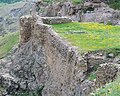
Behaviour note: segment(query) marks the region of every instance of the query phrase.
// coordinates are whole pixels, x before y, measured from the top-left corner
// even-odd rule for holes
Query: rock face
[[[116,25],[120,25],[120,11],[117,10],[113,12],[112,17],[112,21],[111,19],[112,24]]]

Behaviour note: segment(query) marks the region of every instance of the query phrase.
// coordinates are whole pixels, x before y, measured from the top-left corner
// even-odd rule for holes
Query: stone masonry
[[[16,53],[15,52],[15,57],[13,61],[13,63],[10,70],[10,75],[18,82],[21,89],[28,90],[33,90],[39,86],[44,86],[44,87],[42,95],[45,96],[88,96],[84,93],[82,87],[81,89],[81,84],[84,80],[86,75],[87,68],[87,64],[86,62],[78,52],[76,47],[72,46],[67,42],[61,38],[58,34],[54,32],[52,28],[48,25],[41,23],[41,20],[35,18],[37,17],[31,16],[24,16],[20,18],[20,33],[21,37],[20,41],[20,45]],[[65,21],[70,22],[70,19],[66,18],[66,21],[64,17],[62,21],[62,22]],[[82,95],[82,94],[84,94],[86,95]]]

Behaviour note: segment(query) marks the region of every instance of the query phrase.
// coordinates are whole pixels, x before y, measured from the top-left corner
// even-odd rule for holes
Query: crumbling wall
[[[40,55],[41,53],[38,54],[37,52],[41,45],[42,47],[42,53],[44,49],[44,51],[45,59],[46,60],[44,65],[46,65],[47,69],[48,70],[44,70],[45,68],[43,67],[43,73],[46,73],[48,77],[49,78],[41,78],[41,76],[42,75],[36,75],[36,74],[40,74],[41,71],[36,71],[35,70],[35,77],[38,78],[40,78],[40,79],[36,79],[38,86],[42,81],[46,81],[43,85],[44,85],[43,94],[43,96],[78,96],[78,94],[81,96],[82,89],[80,89],[80,85],[81,83],[85,78],[85,73],[87,70],[87,64],[79,53],[76,48],[72,46],[63,40],[62,39],[62,38],[58,36],[58,34],[54,32],[50,26],[40,23],[42,22],[37,21],[34,26],[31,30],[33,30],[30,32],[32,32],[29,38],[28,37],[28,35],[24,34],[23,35],[24,31],[23,30],[27,27],[25,27],[27,23],[21,23],[22,31],[23,36],[21,36],[22,41],[24,41],[24,36],[27,36],[28,40],[29,40],[27,43],[32,42],[31,48],[33,48],[28,52],[32,52],[30,56],[34,56],[37,54],[37,56],[33,59],[41,58],[40,61],[42,60],[42,56]],[[21,20],[23,22],[27,20],[32,20],[32,19],[24,17],[22,17]],[[34,66],[31,71],[36,69]],[[33,63],[31,64],[35,65],[37,64]],[[29,63],[28,65],[32,63],[28,62]],[[28,32],[30,31],[27,31],[24,33]],[[36,54],[32,54],[35,53],[37,53]],[[43,63],[39,64],[42,65],[42,64]],[[31,68],[26,68],[29,69]],[[37,69],[38,70],[39,70],[39,68]],[[29,56],[28,54],[27,56]],[[39,61],[38,63],[40,63]],[[29,78],[28,79],[29,81]],[[30,38],[30,40],[29,39]]]
[[[15,53],[14,56],[10,69],[10,74],[14,79],[15,77],[15,81],[19,83],[20,89],[27,90],[33,90],[40,86],[44,86],[45,82],[47,81],[48,75],[46,72],[47,71],[46,62],[46,57],[44,48],[42,42],[37,37],[34,33],[34,26],[36,22],[36,18],[32,16],[24,16],[20,18],[20,42],[19,47]]]
[[[42,24],[36,24],[35,27],[35,31],[36,35],[37,33],[41,34],[36,36],[38,36],[42,39],[45,50],[45,53],[47,57],[47,65],[49,68],[49,78],[45,85],[45,87],[43,93],[44,94],[43,96],[77,96],[75,95],[80,94],[81,89],[79,89],[80,85],[80,83],[84,80],[85,74],[83,73],[87,71],[87,65],[83,58],[81,57],[74,47],[71,46],[64,41],[52,30],[50,26]]]

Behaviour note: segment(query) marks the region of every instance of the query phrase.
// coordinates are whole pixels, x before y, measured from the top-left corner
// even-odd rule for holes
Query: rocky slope
[[[27,1],[22,1],[20,2],[13,3],[9,4],[5,3],[0,3],[0,35],[2,35],[9,32],[18,32],[19,30],[19,20],[20,16],[30,14],[30,9],[34,9],[31,7],[34,7],[34,3],[30,1],[25,2]]]

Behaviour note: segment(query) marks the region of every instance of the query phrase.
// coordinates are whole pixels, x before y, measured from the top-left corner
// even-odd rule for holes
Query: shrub
[[[110,0],[108,4],[109,4],[111,8],[118,9],[120,10],[120,0]]]
[[[30,92],[19,92],[13,95],[14,96],[42,96],[42,91],[44,87],[45,86],[41,86],[39,87],[35,90]]]

